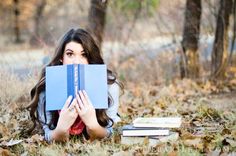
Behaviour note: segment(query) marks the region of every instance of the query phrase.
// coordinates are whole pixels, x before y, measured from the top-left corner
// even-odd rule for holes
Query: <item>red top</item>
[[[85,128],[85,124],[83,122],[80,118],[79,115],[76,120],[69,130],[69,134],[73,135],[77,135],[81,134],[84,128]]]
[[[81,134],[84,128],[85,128],[85,124],[83,122],[80,118],[79,115],[73,124],[70,128],[69,130],[69,134],[73,135],[77,135]],[[60,111],[57,112],[60,114]]]

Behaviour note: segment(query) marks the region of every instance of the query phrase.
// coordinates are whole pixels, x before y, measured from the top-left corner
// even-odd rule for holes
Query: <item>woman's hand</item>
[[[72,96],[69,96],[64,105],[60,113],[56,129],[54,131],[53,136],[54,140],[66,140],[68,138],[69,134],[69,129],[73,124],[78,116],[78,112],[76,107],[78,107],[78,104],[75,98],[74,98],[72,102],[70,101],[72,100]],[[71,104],[69,103],[71,102]]]
[[[85,91],[79,91],[79,94],[76,95],[76,98],[78,103],[78,107],[76,107],[78,110],[79,115],[82,120],[86,126],[86,129],[91,141],[97,138],[103,138],[108,135],[106,134],[108,133],[104,127],[100,126],[97,120],[96,113],[94,108],[88,96]]]
[[[95,110],[88,96],[85,91],[80,91],[78,92],[80,93],[76,94],[76,98],[78,103],[78,107],[76,107],[79,115],[81,119],[88,128],[92,129],[100,125],[98,124]]]

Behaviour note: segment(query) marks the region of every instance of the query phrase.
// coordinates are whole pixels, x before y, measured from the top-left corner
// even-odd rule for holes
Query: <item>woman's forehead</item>
[[[69,50],[75,52],[80,52],[84,51],[84,50],[81,44],[80,43],[74,42],[73,41],[68,43],[67,43],[65,47],[65,51]]]

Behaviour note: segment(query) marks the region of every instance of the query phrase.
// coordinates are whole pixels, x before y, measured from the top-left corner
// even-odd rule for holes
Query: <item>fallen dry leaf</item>
[[[45,139],[44,138],[42,135],[36,134],[34,135],[30,138],[26,139],[26,142],[30,143],[41,142]]]
[[[192,146],[198,149],[203,150],[203,146],[204,148],[203,143],[201,139],[202,138],[196,138],[194,139],[187,139],[183,141],[186,146]]]
[[[226,143],[227,141],[230,145],[230,146],[234,148],[235,146],[236,148],[236,141],[232,139],[226,139]]]
[[[7,147],[15,145],[20,143],[24,140],[15,140],[11,139],[11,140],[7,142],[8,141],[3,141],[0,145],[1,146],[7,146]]]
[[[9,150],[0,148],[0,155],[3,156],[9,156],[13,155]]]
[[[172,151],[167,154],[169,156],[177,156],[178,155],[177,151]]]

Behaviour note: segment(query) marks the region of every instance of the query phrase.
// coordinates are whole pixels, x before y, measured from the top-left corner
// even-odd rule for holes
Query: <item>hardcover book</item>
[[[133,122],[133,126],[136,127],[156,127],[173,128],[179,128],[181,125],[181,118],[179,117],[152,117],[148,118],[144,117],[138,117],[140,118],[136,118]]]
[[[126,125],[122,127],[122,135],[125,136],[154,136],[165,135],[169,135],[169,129],[161,128],[151,128],[141,127],[143,128],[139,127],[135,127],[131,125]]]
[[[89,97],[95,109],[104,109],[108,108],[108,95],[107,74],[107,70],[106,65],[102,64],[88,64],[73,64],[69,65],[64,65],[52,66],[46,67],[46,111],[61,110],[65,103],[67,98],[71,95],[75,98],[75,93],[81,90],[85,90]]]

